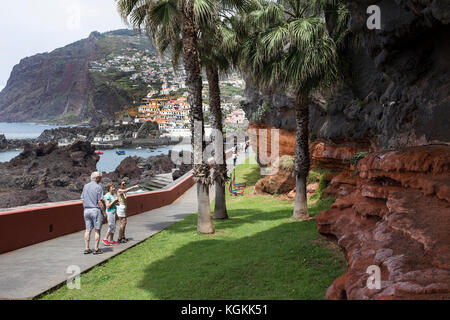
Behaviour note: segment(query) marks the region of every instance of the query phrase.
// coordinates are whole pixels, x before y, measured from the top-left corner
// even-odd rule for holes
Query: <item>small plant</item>
[[[294,165],[294,158],[291,156],[287,155],[283,155],[279,160],[279,168],[286,171],[292,170]]]
[[[253,114],[252,119],[254,121],[258,121],[262,120],[265,115],[272,107],[270,103],[264,100],[261,106],[260,105],[257,111]]]
[[[369,153],[367,152],[358,152],[354,154],[350,160],[350,162],[354,167],[353,177],[354,176],[360,171],[357,168],[357,166],[358,162],[364,158]]]

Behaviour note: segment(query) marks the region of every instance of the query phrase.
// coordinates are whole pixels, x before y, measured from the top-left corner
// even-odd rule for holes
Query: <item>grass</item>
[[[227,203],[230,220],[214,221],[217,232],[213,235],[201,235],[196,230],[196,215],[189,216],[133,248],[82,275],[80,290],[70,290],[65,286],[41,298],[45,299],[323,299],[327,288],[333,280],[345,271],[345,262],[341,252],[318,235],[314,220],[299,222],[291,218],[293,206],[290,201],[282,201],[273,196],[257,196],[251,195],[255,183],[260,177],[259,169],[256,165],[248,163],[238,166],[236,173],[236,182],[247,182],[245,197],[234,197],[227,192]],[[312,216],[329,207],[334,199],[317,199],[308,206]]]

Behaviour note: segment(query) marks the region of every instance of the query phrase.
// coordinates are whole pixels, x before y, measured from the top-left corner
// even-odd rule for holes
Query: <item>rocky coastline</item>
[[[95,152],[95,148],[89,141],[79,141],[67,146],[59,147],[56,141],[47,143],[41,142],[33,145],[26,144],[22,153],[8,162],[0,164],[0,210],[8,208],[41,203],[75,200],[79,200],[83,185],[90,181],[90,174],[95,171],[99,157]],[[126,180],[130,185],[139,184],[145,189],[151,189],[151,181],[154,176],[160,174],[173,174],[174,180],[190,170],[190,166],[173,163],[170,155],[151,156],[147,158],[135,157],[126,157],[114,171],[109,173],[103,173],[103,185],[112,182],[117,183],[122,180]]]
[[[26,145],[33,145],[43,143],[57,142],[63,145],[68,145],[78,141],[86,141],[96,145],[102,149],[125,148],[130,148],[138,146],[152,146],[173,145],[182,142],[181,139],[173,139],[169,137],[161,137],[157,123],[153,122],[147,122],[143,123],[138,123],[115,125],[103,125],[92,127],[81,126],[65,127],[50,129],[43,131],[40,136],[35,139],[8,139],[2,134],[0,134],[0,151],[24,149]],[[102,138],[116,136],[117,140],[98,142],[95,141],[96,138]]]

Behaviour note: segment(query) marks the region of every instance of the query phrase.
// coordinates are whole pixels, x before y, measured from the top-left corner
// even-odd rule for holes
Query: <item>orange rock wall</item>
[[[450,145],[413,147],[401,150],[373,152],[358,162],[359,174],[353,178],[349,174],[343,173],[334,178],[327,189],[338,198],[331,209],[320,213],[316,219],[319,232],[336,240],[345,253],[348,261],[348,268],[346,273],[334,281],[326,293],[327,299],[450,299]],[[366,285],[369,274],[365,272],[370,265],[378,266],[381,271],[381,289],[369,289]]]

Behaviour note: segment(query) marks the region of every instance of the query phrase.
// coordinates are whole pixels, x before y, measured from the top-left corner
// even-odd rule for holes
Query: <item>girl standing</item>
[[[108,225],[108,231],[105,236],[104,240],[102,242],[107,246],[120,244],[113,240],[116,226],[116,214],[117,208],[118,198],[114,196],[115,192],[115,186],[113,183],[109,183],[107,186],[108,193],[104,196],[104,200],[106,205],[106,210]]]
[[[126,214],[127,192],[140,187],[138,185],[128,188],[126,188],[126,182],[122,181],[119,188],[117,193],[118,195],[118,201],[119,205],[117,208],[117,215],[119,218],[120,223],[119,236],[118,242],[121,243],[125,243],[129,240],[125,238],[125,229],[127,222]]]

